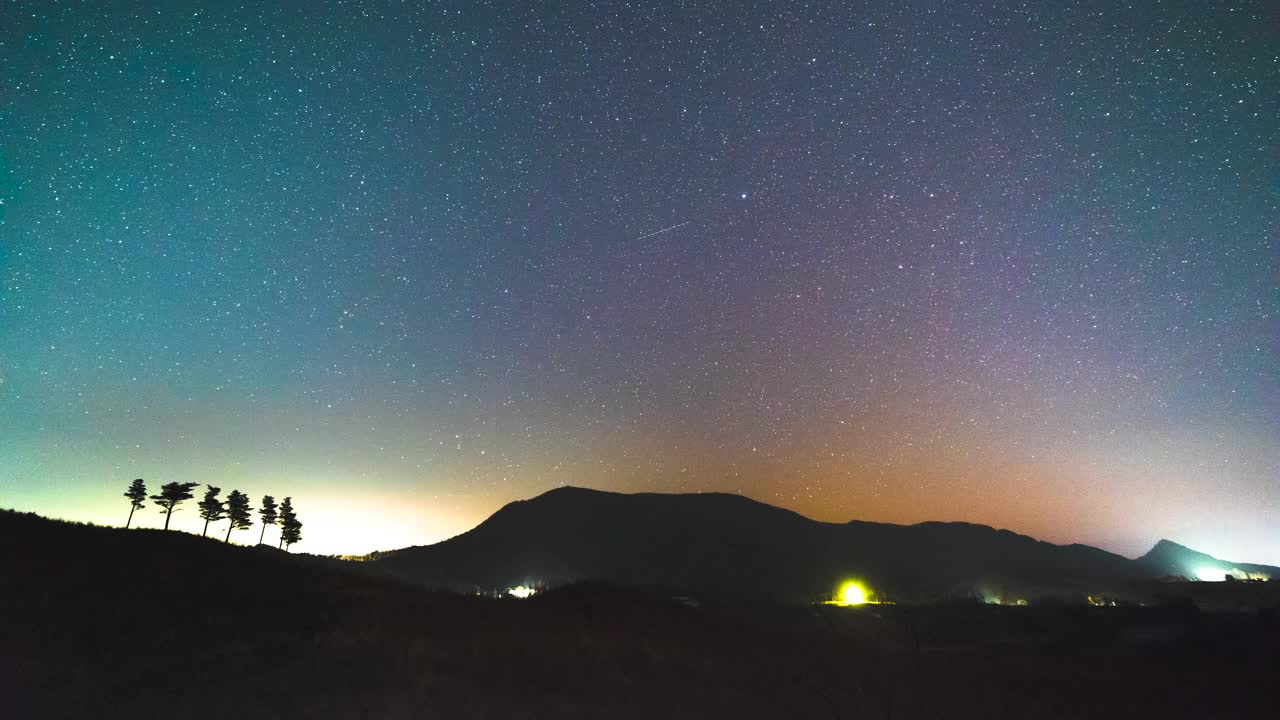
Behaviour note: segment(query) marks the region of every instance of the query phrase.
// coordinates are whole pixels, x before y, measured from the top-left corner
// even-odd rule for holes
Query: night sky
[[[0,506],[122,526],[129,480],[190,481],[295,499],[307,552],[357,552],[430,542],[464,531],[504,504],[565,484],[621,491],[735,491],[824,520],[968,520],[1136,556],[1164,536],[1228,558],[1280,564],[1280,17],[1271,2],[1076,2],[618,3],[266,3],[63,3],[5,2],[0,18]],[[175,528],[200,530],[193,501],[174,516]],[[151,505],[134,522],[154,527],[164,520]]]

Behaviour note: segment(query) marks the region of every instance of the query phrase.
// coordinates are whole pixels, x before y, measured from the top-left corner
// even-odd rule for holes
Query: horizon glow
[[[1136,557],[1165,537],[1229,561],[1280,565],[1280,262],[1279,77],[1269,4],[1152,9],[979,2],[958,5],[876,2],[854,10],[660,4],[495,9],[469,3],[264,6],[221,2],[196,10],[159,2],[97,8],[21,0],[9,7],[0,129],[0,506],[123,526],[129,480],[186,481],[293,499],[304,527],[298,552],[353,554],[437,541],[469,529],[506,503],[567,484],[619,492],[736,492],[825,521],[963,520]],[[174,515],[174,528],[199,531],[193,502]],[[149,505],[134,523],[159,524]]]

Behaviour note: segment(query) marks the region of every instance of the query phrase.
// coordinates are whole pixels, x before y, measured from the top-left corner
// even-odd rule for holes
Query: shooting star
[[[640,240],[670,231],[684,226],[690,224],[691,221],[688,221],[659,230],[640,236],[634,240]]]

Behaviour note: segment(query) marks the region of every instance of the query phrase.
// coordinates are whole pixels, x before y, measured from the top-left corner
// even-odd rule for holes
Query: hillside
[[[362,573],[375,568],[228,544],[176,532],[93,527],[0,511],[0,539],[10,551],[0,555],[0,607],[9,619],[0,636],[0,692],[8,718],[383,718],[774,718],[1206,717],[1271,717],[1280,628],[1274,613],[1207,615],[1190,608],[1015,608],[975,604],[860,608],[737,607],[690,609],[659,594],[604,584],[574,584],[521,601],[446,594]],[[739,499],[735,523],[786,516]]]
[[[1143,567],[1145,574],[1154,577],[1164,577],[1171,576],[1202,580],[1220,580],[1229,575],[1236,579],[1246,579],[1251,576],[1280,579],[1280,567],[1222,560],[1163,538],[1149,552],[1138,558],[1137,563]]]
[[[824,523],[734,494],[620,494],[568,487],[507,505],[471,531],[441,543],[376,554],[371,562],[394,574],[432,585],[464,590],[498,588],[531,583],[552,584],[587,579],[665,588],[706,598],[802,602],[824,598],[843,577],[859,577],[890,598],[922,598],[964,595],[983,585],[1021,585],[1031,587],[1074,582],[1121,581],[1145,576],[1143,567],[1126,558],[1084,545],[1058,546],[1003,530],[973,524],[932,522],[909,526],[864,522]]]
[[[361,566],[286,554],[267,547],[239,547],[178,532],[114,529],[54,521],[0,510],[0,538],[11,551],[0,555],[0,605],[9,619],[0,642],[0,695],[8,718],[329,718],[650,717],[769,716],[829,717],[828,702],[856,703],[827,666],[833,654],[819,626],[785,636],[702,615],[661,597],[598,586],[575,586],[526,602],[437,593],[356,572]],[[813,682],[831,686],[827,701],[812,694]],[[779,662],[788,668],[786,676],[776,677]]]

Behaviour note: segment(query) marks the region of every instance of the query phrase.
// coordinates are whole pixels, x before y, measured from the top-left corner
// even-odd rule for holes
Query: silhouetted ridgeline
[[[376,554],[369,559],[390,572],[431,585],[459,589],[507,587],[525,583],[555,584],[587,579],[664,588],[713,600],[807,602],[827,597],[841,578],[858,577],[889,598],[918,601],[988,594],[1009,602],[1028,596],[1074,594],[1081,598],[1102,592],[1127,592],[1131,583],[1166,575],[1183,575],[1179,561],[1132,560],[1087,545],[1054,545],[1008,531],[973,524],[929,522],[909,526],[854,521],[845,524],[817,522],[790,511],[730,494],[620,494],[568,487],[507,505],[471,531],[441,543]]]

